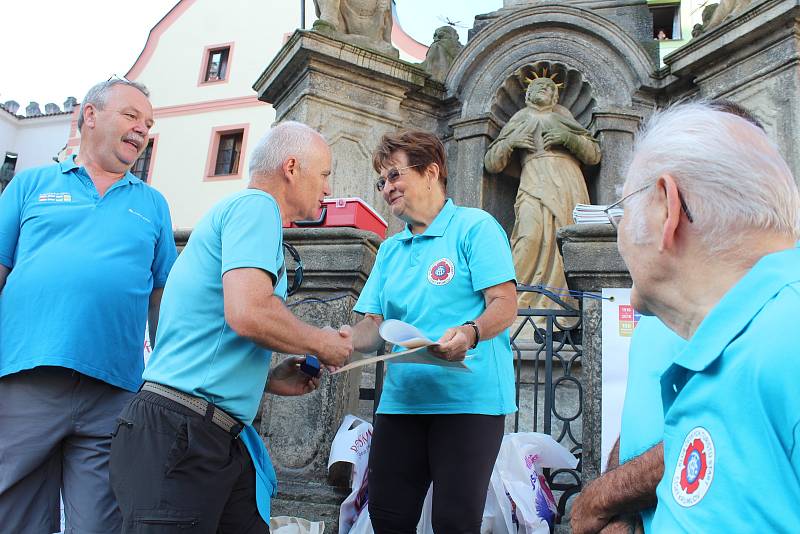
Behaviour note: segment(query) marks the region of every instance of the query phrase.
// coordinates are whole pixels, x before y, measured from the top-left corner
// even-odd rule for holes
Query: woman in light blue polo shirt
[[[381,174],[376,184],[393,215],[407,223],[405,229],[384,242],[355,310],[367,316],[352,329],[356,351],[372,352],[382,345],[377,326],[385,319],[398,319],[412,324],[440,345],[435,355],[454,362],[464,360],[469,372],[452,368],[413,363],[389,363],[375,422],[369,461],[369,511],[375,533],[414,533],[428,487],[433,482],[433,527],[436,532],[479,533],[489,479],[504,433],[504,415],[516,411],[513,365],[508,329],[516,315],[516,284],[511,252],[506,234],[494,218],[480,209],[459,207],[446,197],[447,169],[444,147],[435,135],[421,131],[406,131],[384,135],[373,157],[373,167]]]

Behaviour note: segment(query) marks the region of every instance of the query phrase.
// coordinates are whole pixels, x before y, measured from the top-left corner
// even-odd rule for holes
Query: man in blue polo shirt
[[[112,432],[119,412],[141,385],[145,323],[150,315],[151,336],[155,333],[161,293],[176,254],[166,199],[128,171],[145,148],[154,117],[145,87],[116,78],[92,87],[83,102],[77,124],[82,138],[80,154],[61,163],[20,172],[0,197],[0,430],[0,529],[5,532],[46,533],[59,531],[59,491],[63,496],[68,531],[84,533],[116,532],[120,527],[120,515],[109,484],[107,469]]]
[[[272,350],[293,354],[315,353],[323,364],[340,366],[353,350],[349,334],[314,327],[297,319],[284,304],[287,286],[282,243],[282,223],[315,217],[325,196],[330,194],[331,152],[323,138],[308,126],[292,121],[277,124],[258,143],[251,154],[249,187],[218,202],[196,226],[166,285],[157,343],[144,375],[143,388],[124,410],[112,444],[111,481],[123,515],[123,533],[168,533],[184,528],[199,532],[268,533],[269,500],[275,489],[275,475],[261,439],[251,425],[265,391],[280,395],[300,395],[315,390],[319,380],[300,373],[302,358],[290,357],[270,371]]]
[[[657,488],[658,503],[652,525],[653,532],[735,532],[750,528],[774,532],[791,532],[800,524],[800,447],[800,396],[795,383],[800,369],[800,333],[795,325],[800,303],[800,251],[794,245],[800,235],[800,195],[791,172],[774,144],[755,125],[705,103],[678,105],[655,115],[636,145],[625,185],[624,215],[618,222],[618,246],[633,278],[632,304],[644,314],[655,315],[687,342],[660,379],[664,419],[664,475]]]
[[[622,416],[620,437],[610,454],[606,473],[583,488],[579,497],[574,501],[571,516],[571,524],[574,534],[592,534],[599,531],[605,534],[626,533],[640,520],[645,533],[651,532],[656,500],[656,487],[664,473],[663,448],[663,416],[660,379],[664,372],[686,345],[686,341],[664,325],[657,317],[642,317],[635,329],[629,352],[628,379]],[[716,99],[708,102],[713,108],[743,118],[763,131],[763,125],[748,109],[728,99]],[[616,217],[609,217],[611,224],[617,223]]]
[[[645,533],[650,531],[655,505],[655,488],[663,474],[663,414],[661,408],[660,377],[687,342],[668,328],[657,317],[645,316],[636,325],[630,347],[628,361],[628,377],[621,424],[621,433],[608,458],[607,470],[602,476],[586,485],[573,503],[570,524],[575,534],[587,534],[601,532],[605,534],[627,533],[636,522],[636,513],[640,514]]]

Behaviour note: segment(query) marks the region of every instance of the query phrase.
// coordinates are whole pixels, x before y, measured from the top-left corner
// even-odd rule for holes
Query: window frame
[[[148,145],[152,143],[152,147],[148,164],[147,169],[146,179],[142,180],[144,182],[148,184],[152,185],[153,171],[158,141],[158,134],[152,134],[148,136]],[[130,171],[133,175],[133,166],[132,164]],[[141,156],[136,160],[138,161],[145,153],[144,151]],[[134,166],[136,163],[134,161]]]
[[[671,41],[679,41],[683,40],[683,31],[681,15],[681,2],[667,1],[654,3],[649,3],[648,7],[653,25],[653,39],[658,42]],[[677,26],[679,33],[677,37],[674,35],[674,31],[671,31],[672,37],[667,38],[662,41],[658,41],[657,36],[657,29],[654,18],[654,11],[659,10],[665,10],[668,9],[674,9],[673,13],[671,30],[675,30],[675,20],[677,17]]]
[[[238,124],[219,126],[212,128],[205,171],[203,181],[213,181],[236,180],[240,179],[244,175],[245,159],[247,140],[250,123]],[[215,175],[220,142],[223,136],[236,133],[241,133],[242,137],[241,147],[239,156],[237,173],[231,174]]]
[[[198,86],[204,86],[224,84],[230,80],[234,46],[234,42],[230,42],[211,45],[209,45],[204,48],[201,60],[200,71],[198,79]],[[212,54],[225,49],[229,50],[225,70],[225,78],[217,80],[205,80],[210,59]]]

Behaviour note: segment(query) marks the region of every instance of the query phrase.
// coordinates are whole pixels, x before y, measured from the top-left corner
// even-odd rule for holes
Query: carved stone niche
[[[564,84],[559,89],[559,105],[567,109],[583,127],[587,127],[592,117],[592,112],[596,104],[590,84],[584,80],[582,73],[577,70],[569,68],[561,63],[545,61],[537,61],[517,69],[503,84],[498,90],[491,108],[492,115],[498,124],[502,126],[509,120],[512,115],[525,106],[525,93],[527,89],[526,79],[534,78],[534,73],[540,75],[545,72],[559,84]]]
[[[565,115],[567,111],[583,126],[588,128],[596,104],[591,85],[584,78],[582,73],[559,62],[537,61],[518,68],[497,90],[491,106],[491,117],[501,129],[517,111],[525,107],[526,79],[534,78],[534,72],[541,76],[545,72],[559,84],[564,84],[559,90],[559,103],[553,111],[559,112],[559,107]],[[497,217],[501,224],[509,233],[514,221],[514,206],[521,170],[518,151],[516,150],[504,172],[489,180],[484,186],[484,206]],[[587,179],[591,176],[584,168],[584,175]]]

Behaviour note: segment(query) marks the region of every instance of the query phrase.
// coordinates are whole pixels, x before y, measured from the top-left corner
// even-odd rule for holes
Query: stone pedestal
[[[768,134],[777,144],[796,178],[800,177],[800,152],[796,141],[800,123],[800,49],[797,44],[800,32],[796,22],[800,14],[800,4],[795,0],[757,0],[738,16],[705,33],[665,58],[665,62],[674,78],[665,89],[671,101],[696,93],[705,98],[727,98],[745,105],[763,124]]]
[[[631,280],[624,263],[617,250],[615,231],[609,223],[588,225],[574,225],[561,228],[557,233],[563,257],[566,277],[569,289],[595,292],[599,293],[604,287],[631,287]],[[583,379],[582,479],[584,483],[597,477],[600,473],[602,384],[602,325],[601,300],[585,298],[583,309],[583,353],[582,357]]]
[[[372,167],[372,153],[382,134],[405,127],[417,127],[437,132],[439,107],[443,94],[441,83],[430,81],[430,75],[418,66],[349,44],[315,32],[297,30],[254,84],[260,100],[272,103],[276,111],[276,120],[297,120],[312,126],[324,135],[332,146],[334,164],[331,186],[334,197],[361,197],[378,211],[390,223],[390,234],[400,229],[402,224],[390,216],[388,208],[374,185],[378,175]]]
[[[318,390],[311,394],[299,397],[285,397],[265,395],[257,426],[266,442],[279,479],[279,495],[273,502],[273,514],[300,516],[313,521],[326,521],[326,532],[336,532],[339,504],[349,492],[349,469],[345,465],[328,473],[327,466],[331,442],[344,416],[358,410],[360,370],[332,376],[325,374]],[[374,263],[380,240],[374,233],[348,228],[322,228],[318,229],[286,229],[284,239],[298,249],[304,265],[304,278],[301,290],[286,302],[300,319],[316,326],[351,324],[356,320],[352,309]],[[275,352],[274,364],[287,356]],[[294,266],[289,259],[286,266],[291,274]]]

